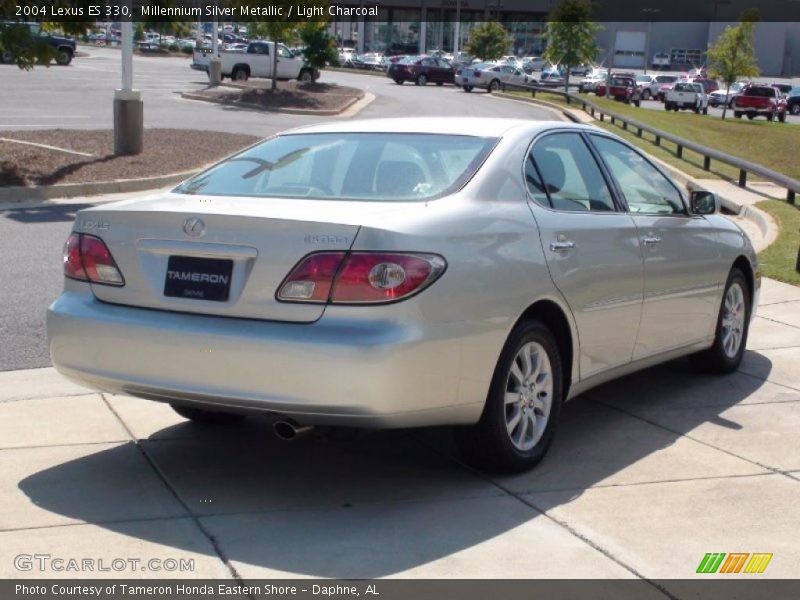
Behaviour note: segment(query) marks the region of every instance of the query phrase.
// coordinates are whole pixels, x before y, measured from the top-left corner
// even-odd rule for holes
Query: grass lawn
[[[769,122],[762,118],[751,121],[744,119],[734,119],[731,112],[725,121],[718,118],[686,111],[672,112],[639,108],[619,102],[590,95],[586,98],[601,107],[695,142],[762,165],[800,180],[800,162],[797,158],[796,150],[800,145],[800,126],[776,122]],[[677,158],[674,144],[662,141],[661,148],[652,144],[653,137],[644,132],[644,138],[639,138],[633,133],[627,132],[619,125],[596,121],[595,124],[619,135],[657,157],[695,177],[707,177],[711,174],[729,179],[738,179],[738,170],[712,161],[710,173],[702,169],[703,158],[699,155],[684,149],[684,160]],[[560,96],[553,94],[537,93],[537,98],[566,106],[565,100]],[[528,92],[513,92],[525,97],[530,97]],[[569,108],[577,108],[572,103]]]
[[[770,214],[779,225],[779,238],[765,250],[759,254],[762,270],[762,275],[795,285],[800,285],[800,274],[795,269],[798,250],[800,246],[800,207],[790,205],[784,202],[776,200],[766,200],[758,203],[757,207]]]

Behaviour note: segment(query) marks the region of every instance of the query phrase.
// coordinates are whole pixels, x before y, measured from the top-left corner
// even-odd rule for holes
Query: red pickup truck
[[[744,114],[751,120],[757,116],[762,115],[770,121],[777,117],[780,122],[785,122],[787,111],[786,99],[776,87],[763,85],[752,85],[744,88],[742,92],[733,101],[734,117],[741,118]]]
[[[610,79],[610,87],[608,96],[615,99],[629,104],[633,102],[636,106],[640,106],[641,97],[641,93],[633,77],[626,76],[612,75]],[[606,83],[598,83],[595,89],[596,96],[606,96]]]

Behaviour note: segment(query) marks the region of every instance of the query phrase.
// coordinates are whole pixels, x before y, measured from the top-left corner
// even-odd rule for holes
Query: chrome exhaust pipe
[[[305,426],[301,425],[290,419],[286,419],[284,420],[280,420],[274,423],[273,428],[275,435],[280,439],[286,441],[290,441],[311,433],[314,429],[314,427],[309,425]]]

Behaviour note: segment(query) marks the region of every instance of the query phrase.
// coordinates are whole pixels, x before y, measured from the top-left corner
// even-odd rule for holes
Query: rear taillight
[[[407,298],[421,291],[438,279],[445,270],[446,262],[442,257],[433,254],[359,252],[346,254],[342,252],[322,252],[309,255],[294,268],[278,290],[276,299],[291,302],[336,303],[348,304],[355,303],[385,303]]]
[[[65,244],[63,253],[64,275],[70,278],[95,283],[119,286],[124,285],[124,279],[107,246],[100,238],[86,234],[72,233]]]

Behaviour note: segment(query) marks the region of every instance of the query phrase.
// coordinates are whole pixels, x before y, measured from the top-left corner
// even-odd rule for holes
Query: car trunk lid
[[[79,211],[74,231],[98,236],[105,241],[125,280],[123,287],[92,284],[93,294],[102,301],[146,308],[234,317],[311,323],[322,315],[325,305],[277,302],[275,295],[284,278],[303,257],[314,251],[347,250],[351,247],[363,219],[398,210],[398,202],[355,202],[291,199],[228,197],[203,198],[175,193],[156,198],[128,201]]]

